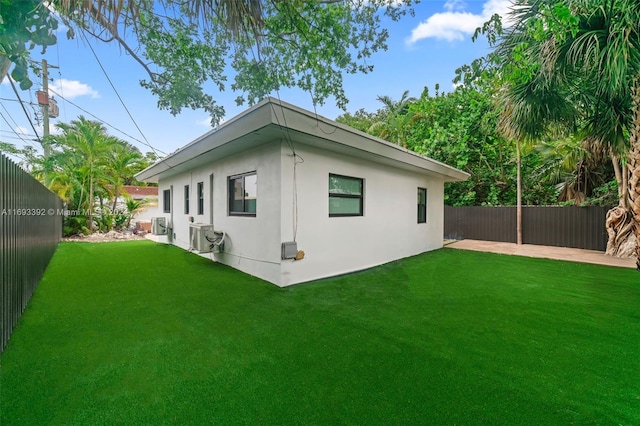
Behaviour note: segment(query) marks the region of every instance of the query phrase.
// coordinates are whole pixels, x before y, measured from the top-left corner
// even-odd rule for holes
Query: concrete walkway
[[[527,244],[519,245],[512,243],[472,240],[459,240],[461,241],[445,242],[445,247],[457,249],[480,251],[512,255],[541,258],[545,258],[603,265],[610,266],[632,268],[636,267],[635,259],[621,259],[606,255],[599,251],[560,247],[533,245]]]

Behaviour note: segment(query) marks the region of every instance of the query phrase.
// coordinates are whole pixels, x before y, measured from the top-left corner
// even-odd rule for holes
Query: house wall
[[[303,144],[294,144],[297,153],[294,177],[294,158],[288,143],[279,140],[159,181],[158,215],[172,221],[174,237],[163,240],[188,250],[190,246],[189,235],[190,215],[194,218],[193,223],[210,223],[210,175],[214,173],[213,192],[213,223],[215,229],[225,231],[227,235],[224,253],[202,255],[279,285],[284,286],[364,269],[391,261],[442,247],[443,223],[443,180],[421,173],[413,172],[319,149]],[[330,173],[364,179],[364,215],[356,217],[329,217],[328,181]],[[257,174],[257,212],[255,217],[228,216],[228,177],[256,170]],[[281,243],[295,239],[299,250],[305,251],[305,258],[299,261],[281,260]],[[417,224],[417,187],[428,188],[427,223]],[[204,182],[205,206],[204,215],[197,215],[197,182]],[[172,214],[163,213],[163,191],[173,185]],[[190,187],[190,214],[184,214],[184,184]]]
[[[143,199],[145,202],[144,206],[137,211],[134,215],[131,221],[131,226],[134,226],[138,222],[150,222],[152,217],[156,217],[159,216],[158,211],[158,196],[151,196]],[[116,206],[116,210],[127,211],[126,202],[126,198],[123,196],[119,196],[117,200]]]
[[[295,151],[304,161],[298,160],[295,173],[297,200],[297,233],[296,238],[298,249],[305,251],[305,259],[297,261],[287,260],[282,263],[281,285],[287,285],[364,269],[391,261],[442,247],[443,223],[443,180],[429,176],[326,151],[298,144]],[[356,217],[329,217],[328,182],[330,173],[360,178],[364,179],[364,215]],[[296,215],[294,204],[294,184],[293,161],[289,147],[282,145],[282,220],[281,225],[283,241],[293,240],[293,225]],[[427,188],[427,223],[417,224],[417,187]]]
[[[159,196],[158,215],[172,220],[174,237],[170,239],[166,237],[163,240],[188,250],[190,246],[189,235],[190,215],[194,219],[193,223],[211,223],[210,175],[213,174],[213,221],[214,229],[224,231],[226,236],[224,253],[219,254],[205,253],[204,256],[272,282],[280,282],[280,229],[279,225],[280,207],[280,142],[272,142],[244,152],[159,181]],[[257,173],[257,211],[255,217],[228,216],[227,177],[253,171]],[[163,213],[163,190],[168,189],[173,185],[172,214]],[[204,182],[204,215],[197,215],[197,182]],[[184,185],[189,185],[190,193],[190,214],[184,214]]]

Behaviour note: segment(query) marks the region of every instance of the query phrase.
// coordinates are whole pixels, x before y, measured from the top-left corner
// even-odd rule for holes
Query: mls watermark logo
[[[89,210],[79,209],[72,210],[66,209],[55,209],[51,208],[47,209],[33,208],[17,208],[9,209],[3,208],[0,212],[0,216],[62,216],[66,217],[73,216],[89,216]]]

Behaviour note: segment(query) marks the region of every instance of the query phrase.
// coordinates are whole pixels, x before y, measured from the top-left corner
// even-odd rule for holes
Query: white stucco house
[[[279,100],[267,98],[239,115],[193,141],[136,175],[137,180],[158,183],[159,197],[157,216],[163,218],[168,235],[158,235],[156,239],[196,252],[280,286],[284,286],[356,271],[443,247],[443,183],[466,180],[469,174]],[[206,247],[199,239],[201,229],[205,229]]]

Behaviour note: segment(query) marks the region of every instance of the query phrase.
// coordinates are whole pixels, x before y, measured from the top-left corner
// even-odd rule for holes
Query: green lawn
[[[444,249],[350,275],[283,289],[174,247],[144,241],[96,244],[62,243],[0,360],[0,425],[227,424],[327,425],[346,424],[530,425],[575,424],[640,425],[640,276],[635,270]]]

